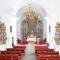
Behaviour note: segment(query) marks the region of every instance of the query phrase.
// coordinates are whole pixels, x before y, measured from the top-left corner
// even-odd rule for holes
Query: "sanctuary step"
[[[33,39],[34,43],[35,44],[40,44],[40,45],[44,44],[48,44],[46,40],[47,39],[38,41],[36,40],[35,42]],[[18,44],[25,45],[29,43],[28,41],[24,40],[17,39]],[[22,42],[21,43],[21,41],[22,41]]]

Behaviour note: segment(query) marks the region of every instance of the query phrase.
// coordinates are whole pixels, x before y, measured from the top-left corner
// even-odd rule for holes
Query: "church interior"
[[[0,60],[60,60],[60,0],[0,0]]]

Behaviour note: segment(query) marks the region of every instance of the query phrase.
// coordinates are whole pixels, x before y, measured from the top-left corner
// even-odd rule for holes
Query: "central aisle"
[[[25,54],[22,58],[22,60],[36,60],[35,51],[35,49],[34,44],[29,43],[29,44],[26,45]]]

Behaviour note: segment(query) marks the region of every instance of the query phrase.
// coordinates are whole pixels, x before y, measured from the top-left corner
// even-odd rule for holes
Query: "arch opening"
[[[17,21],[17,27],[19,26],[19,28],[17,28],[17,30],[18,32],[17,32],[17,38],[21,39],[21,43],[23,43],[23,41],[27,41],[30,40],[30,41],[44,41],[44,40],[47,40],[45,39],[46,33],[47,32],[46,28],[47,28],[47,23],[46,20],[44,20],[44,17],[45,17],[44,15],[47,15],[44,13],[44,10],[42,12],[41,11],[42,9],[40,8],[40,11],[37,11],[37,9],[33,7],[30,7],[30,10],[28,6],[27,8],[25,7],[25,8],[23,8],[22,10],[19,10],[19,11],[17,15],[18,16],[19,20]],[[41,13],[40,12],[41,12]],[[29,39],[30,38],[30,39]]]

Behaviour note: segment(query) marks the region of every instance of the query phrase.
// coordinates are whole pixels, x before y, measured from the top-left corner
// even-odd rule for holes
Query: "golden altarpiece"
[[[23,14],[24,17],[25,15],[26,19],[22,21],[21,26],[21,34],[23,39],[25,40],[29,37],[28,36],[32,35],[41,40],[42,40],[43,36],[43,23],[38,17],[38,16],[37,12],[32,9],[27,9],[29,10],[26,10]]]

